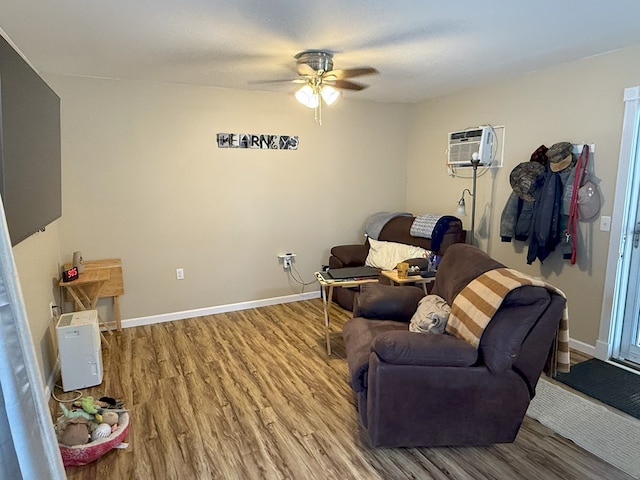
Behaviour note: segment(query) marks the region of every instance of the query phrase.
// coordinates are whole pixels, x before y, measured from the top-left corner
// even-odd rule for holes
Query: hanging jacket
[[[502,212],[500,224],[500,236],[502,242],[509,242],[513,239],[520,241],[525,241],[529,238],[530,230],[533,218],[534,203],[521,199],[517,193],[512,192],[508,199]]]
[[[536,192],[536,200],[533,213],[533,220],[529,238],[529,248],[527,256],[527,264],[532,264],[537,257],[542,263],[560,242],[562,233],[561,226],[561,211],[563,191],[561,178],[559,174],[548,169],[547,166],[543,187]]]

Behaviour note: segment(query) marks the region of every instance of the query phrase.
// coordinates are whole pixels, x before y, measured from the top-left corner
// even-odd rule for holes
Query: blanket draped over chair
[[[410,234],[415,237],[420,237],[427,238],[432,240],[432,251],[438,251],[444,235],[449,227],[449,222],[453,220],[457,220],[457,218],[449,215],[425,214],[419,214],[414,220],[410,229]]]
[[[566,299],[564,293],[552,285],[509,268],[498,268],[486,272],[480,275],[463,288],[455,298],[451,307],[451,312],[446,327],[447,332],[465,340],[473,346],[477,348],[485,328],[510,291],[528,285],[544,287],[551,292],[559,295]],[[551,366],[551,375],[555,376],[556,371],[563,373],[568,372],[570,367],[568,310],[566,302],[558,329],[557,340],[554,346],[553,358],[554,362]]]

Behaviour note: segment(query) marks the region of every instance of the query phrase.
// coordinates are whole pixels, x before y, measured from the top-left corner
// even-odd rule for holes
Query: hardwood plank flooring
[[[332,312],[332,357],[326,357],[321,299],[317,299],[128,329],[110,337],[112,348],[103,350],[104,384],[83,391],[84,395],[120,397],[132,414],[128,449],[112,451],[90,465],[67,468],[67,478],[100,480],[201,479],[438,479],[538,479],[632,479],[625,474],[527,417],[514,444],[464,448],[372,449],[358,420],[355,399],[348,383],[343,341],[338,331],[350,315],[336,306]],[[51,410],[57,417],[57,402],[50,401]],[[67,398],[70,394],[56,393]]]

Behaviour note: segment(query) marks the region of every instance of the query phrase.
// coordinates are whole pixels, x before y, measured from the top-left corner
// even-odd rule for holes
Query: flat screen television
[[[0,35],[0,189],[12,245],[15,245],[46,226],[62,215],[60,117],[60,99],[55,93],[11,45],[7,40]]]

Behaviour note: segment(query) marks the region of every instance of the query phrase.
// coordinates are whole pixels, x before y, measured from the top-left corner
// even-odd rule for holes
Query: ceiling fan
[[[298,78],[292,79],[265,81],[260,81],[255,83],[279,83],[286,82],[304,84],[295,94],[297,100],[304,105],[315,110],[315,122],[322,125],[321,110],[323,102],[330,106],[340,98],[340,90],[348,90],[357,91],[365,89],[367,85],[347,80],[355,77],[379,73],[375,68],[366,66],[348,69],[333,70],[333,53],[323,50],[305,50],[295,55]]]

